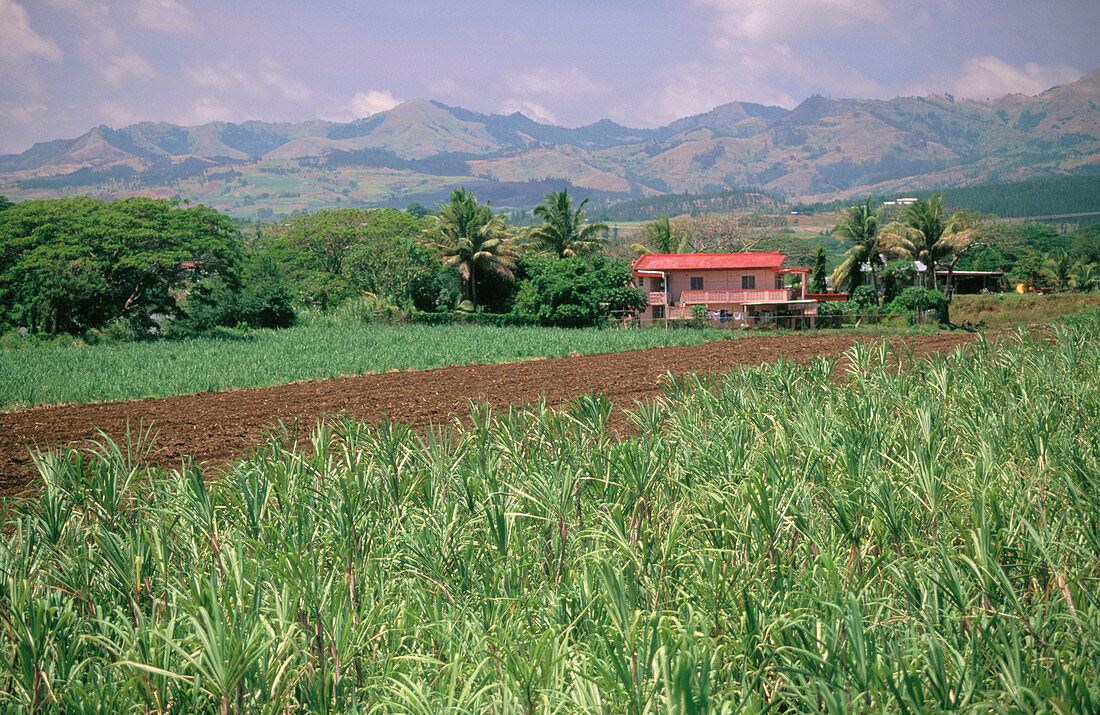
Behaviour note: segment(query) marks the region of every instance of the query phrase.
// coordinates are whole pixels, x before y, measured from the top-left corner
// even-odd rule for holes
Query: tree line
[[[291,325],[302,310],[373,318],[386,316],[488,312],[514,315],[515,322],[565,326],[598,325],[614,312],[641,308],[645,299],[632,285],[629,263],[605,255],[605,224],[587,222],[584,200],[575,204],[567,189],[549,193],[535,209],[536,225],[522,229],[509,227],[505,216],[460,188],[432,214],[419,205],[408,209],[325,209],[274,223],[242,224],[210,208],[166,200],[142,198],[108,201],[85,197],[13,203],[0,199],[0,330],[30,334],[133,338],[193,335],[223,326],[280,327]]]
[[[870,197],[865,203],[850,207],[832,233],[852,243],[832,275],[831,284],[834,290],[851,292],[868,282],[878,289],[889,258],[901,259],[911,265],[918,261],[923,267],[919,274],[921,285],[951,295],[954,270],[1003,271],[1009,280],[1027,284],[1029,288],[1048,287],[1057,290],[1097,291],[1100,260],[1100,224],[1062,237],[1051,228],[1030,224],[1015,226],[994,223],[985,215],[968,209],[948,210],[942,194],[904,206],[896,219],[882,225],[883,210],[873,208]],[[938,273],[946,269],[946,279],[941,283]]]

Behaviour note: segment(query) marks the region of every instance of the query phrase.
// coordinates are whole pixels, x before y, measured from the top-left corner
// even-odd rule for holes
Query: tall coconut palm
[[[938,289],[936,269],[939,264],[954,265],[955,261],[971,246],[975,233],[975,217],[960,211],[945,217],[942,195],[926,200],[920,200],[904,208],[900,221],[893,221],[882,229],[882,239],[886,247],[892,252],[910,260],[922,262],[925,266],[924,283]],[[950,277],[946,289],[950,293]]]
[[[463,297],[477,307],[477,274],[481,271],[494,272],[509,279],[514,279],[515,255],[502,217],[493,214],[489,204],[480,205],[472,194],[463,188],[452,190],[450,202],[439,202],[439,215],[426,231],[448,265],[454,266],[462,279]]]
[[[850,207],[842,222],[833,230],[833,235],[854,241],[854,245],[845,253],[845,258],[832,274],[831,282],[837,292],[844,290],[851,292],[863,283],[862,269],[864,265],[870,265],[873,285],[878,291],[878,271],[886,265],[882,257],[883,246],[879,238],[879,222],[872,208],[871,200],[868,196],[865,204]]]
[[[646,223],[641,227],[642,242],[633,244],[630,249],[638,256],[651,253],[664,254],[673,254],[690,252],[691,248],[688,234],[679,235],[668,216],[658,216],[652,221]]]
[[[605,241],[598,234],[608,230],[608,226],[602,223],[585,224],[585,213],[583,209],[590,199],[584,199],[575,208],[566,188],[559,192],[551,192],[544,197],[545,202],[536,206],[533,211],[536,218],[542,219],[543,223],[530,231],[527,235],[537,248],[551,252],[560,257],[568,257],[587,254],[600,249]]]

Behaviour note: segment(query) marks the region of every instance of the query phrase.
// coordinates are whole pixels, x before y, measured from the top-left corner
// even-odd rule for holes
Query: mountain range
[[[440,200],[461,184],[498,206],[529,207],[548,191],[566,186],[603,201],[676,193],[709,193],[751,187],[781,198],[810,201],[868,193],[887,193],[1100,172],[1100,69],[1070,84],[1056,86],[1034,97],[1014,94],[987,101],[957,100],[948,94],[878,100],[810,97],[793,109],[736,102],[653,129],[630,128],[605,119],[576,129],[542,124],[521,114],[485,114],[420,99],[348,124],[316,120],[300,123],[213,123],[192,127],[145,122],[115,130],[101,125],[76,138],[38,143],[21,154],[0,156],[0,194],[23,200],[81,193],[110,198],[128,195],[170,196],[200,201],[237,215],[266,217],[331,205],[396,205]]]

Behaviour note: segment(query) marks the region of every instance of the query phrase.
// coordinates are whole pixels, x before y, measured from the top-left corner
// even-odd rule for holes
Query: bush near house
[[[562,327],[582,327],[602,324],[612,315],[618,312],[639,310],[645,307],[645,296],[633,286],[630,267],[627,262],[597,255],[588,262],[579,257],[541,259],[533,262],[529,269],[533,277],[523,283],[517,296],[514,312],[535,316],[542,325]]]
[[[942,324],[949,324],[949,303],[946,297],[938,291],[917,287],[909,287],[900,293],[889,305],[888,312],[896,314],[908,314],[911,322],[915,322],[918,315],[933,311],[937,321]]]

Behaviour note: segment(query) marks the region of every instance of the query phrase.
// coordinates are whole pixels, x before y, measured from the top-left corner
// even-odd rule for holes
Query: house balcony
[[[666,305],[666,293],[663,291],[658,291],[656,292],[648,292],[646,295],[646,304],[650,306],[659,305]]]
[[[680,303],[685,306],[698,305],[706,305],[743,304],[747,302],[756,303],[779,302],[794,300],[791,288],[783,289],[757,290],[716,290],[682,291],[680,298]]]

